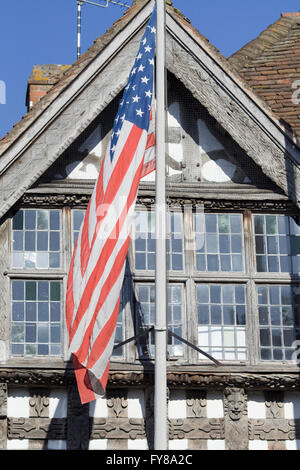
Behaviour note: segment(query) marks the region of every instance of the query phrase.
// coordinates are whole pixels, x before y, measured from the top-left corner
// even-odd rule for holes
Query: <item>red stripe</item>
[[[153,133],[149,134],[148,133],[147,139],[146,150],[148,150],[150,148],[155,146],[155,134]]]
[[[109,369],[110,363],[109,361],[105,371],[100,379],[100,382],[104,390],[106,389],[107,381],[108,381]]]
[[[155,170],[156,166],[156,160],[154,159],[152,160],[151,160],[147,163],[144,165],[143,170],[141,175],[141,179],[142,178],[150,173]]]
[[[127,202],[113,230],[104,245],[94,269],[90,276],[84,291],[82,295],[72,327],[72,331],[70,337],[70,341],[72,340],[76,332],[78,326],[85,313],[88,308],[95,286],[97,285],[102,275],[107,262],[115,246],[128,211],[135,199],[144,160],[142,160],[135,175],[130,192],[127,199]]]
[[[80,397],[81,402],[82,404],[87,403],[94,400],[96,398],[92,388],[87,369],[79,363],[79,362],[75,355],[73,353],[73,362],[78,390]]]

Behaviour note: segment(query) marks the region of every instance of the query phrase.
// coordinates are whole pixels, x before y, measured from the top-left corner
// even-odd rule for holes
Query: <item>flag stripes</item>
[[[76,243],[69,270],[66,300],[66,319],[69,336],[69,351],[73,356],[73,361],[81,402],[85,403],[94,399],[105,390],[108,377],[109,364],[113,349],[116,324],[119,312],[120,297],[124,276],[126,256],[128,252],[136,198],[140,179],[155,168],[154,160],[155,156],[154,148],[155,142],[151,109],[152,102],[156,15],[155,10],[147,26],[115,120],[109,145],[102,163],[98,179],[91,197]]]

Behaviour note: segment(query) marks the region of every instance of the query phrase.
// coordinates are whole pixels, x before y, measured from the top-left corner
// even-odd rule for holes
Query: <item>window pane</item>
[[[293,343],[296,339],[297,330],[296,327],[296,314],[299,310],[300,303],[300,299],[298,295],[299,287],[280,285],[267,285],[258,287],[259,318],[260,332],[260,354],[261,360],[290,360],[295,347]]]
[[[155,228],[155,214],[152,212],[137,211],[135,219],[134,245],[135,265],[135,269],[140,270],[155,270],[155,255],[156,251]],[[167,269],[173,271],[183,271],[184,267],[183,248],[183,218],[182,213],[171,212],[167,214],[168,220],[168,226],[169,236],[166,241],[167,253]]]
[[[11,341],[11,355],[18,355],[26,356],[35,355],[61,355],[62,351],[61,344],[61,329],[62,325],[61,306],[61,283],[57,281],[12,281],[12,310]],[[56,343],[56,348],[52,347],[52,343]]]
[[[155,319],[155,284],[136,284],[137,306],[135,316],[136,314],[136,327],[145,329],[153,326]],[[168,326],[171,331],[180,336],[182,336],[183,309],[183,286],[180,284],[168,284]],[[148,356],[153,357],[155,352],[154,334],[149,333],[147,339],[144,343],[140,342],[139,347],[139,355],[142,357]],[[171,335],[169,335],[168,342],[168,349],[170,356],[183,356],[183,344]]]
[[[296,273],[300,272],[300,231],[298,221],[291,216],[279,215],[254,215],[254,229],[256,256],[256,267],[258,272],[285,272]]]
[[[13,255],[12,260],[14,268],[47,269],[50,268],[60,268],[60,211],[56,210],[47,210],[21,209],[14,215],[12,224],[13,228],[13,238],[12,247]]]
[[[217,271],[228,272],[232,271],[239,272],[243,272],[244,268],[242,215],[238,214],[196,214],[194,216],[195,248],[196,254],[195,258],[197,271]]]
[[[230,360],[247,360],[246,331],[246,321],[245,286],[239,285],[198,284],[196,292],[197,296],[198,325],[198,344],[201,349],[217,359]],[[203,356],[199,355],[199,359],[203,359]]]

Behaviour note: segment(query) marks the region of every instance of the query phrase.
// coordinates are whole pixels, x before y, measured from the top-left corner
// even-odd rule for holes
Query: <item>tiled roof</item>
[[[247,44],[234,54],[228,59],[248,85],[252,88],[255,93],[266,102],[275,114],[285,123],[290,127],[296,137],[300,140],[300,92],[298,93],[300,89],[300,12],[296,13],[283,13],[278,21],[272,24],[255,39]]]

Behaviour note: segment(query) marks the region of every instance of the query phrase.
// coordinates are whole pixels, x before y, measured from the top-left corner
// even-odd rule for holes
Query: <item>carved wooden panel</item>
[[[55,418],[51,419],[47,418],[8,418],[8,427],[7,432],[8,438],[13,439],[60,439],[64,440],[67,436],[67,424],[66,419],[62,418]]]
[[[249,422],[249,439],[254,440],[265,440],[270,441],[291,440],[300,439],[300,420],[274,419],[269,419],[265,420],[261,419],[250,419]]]
[[[224,430],[224,420],[216,418],[188,418],[184,419],[173,419],[169,420],[169,438],[172,439],[224,439],[225,435]]]
[[[38,417],[42,418],[45,417],[49,417],[49,391],[47,390],[42,389],[39,389],[35,390],[30,390],[29,409],[30,413],[30,417]]]
[[[95,418],[90,420],[90,438],[93,439],[142,439],[146,438],[145,423],[143,419],[129,418],[115,418],[111,417],[109,418]]]
[[[224,412],[226,449],[231,450],[248,450],[248,424],[247,401],[247,396],[243,388],[226,388],[224,391]]]

